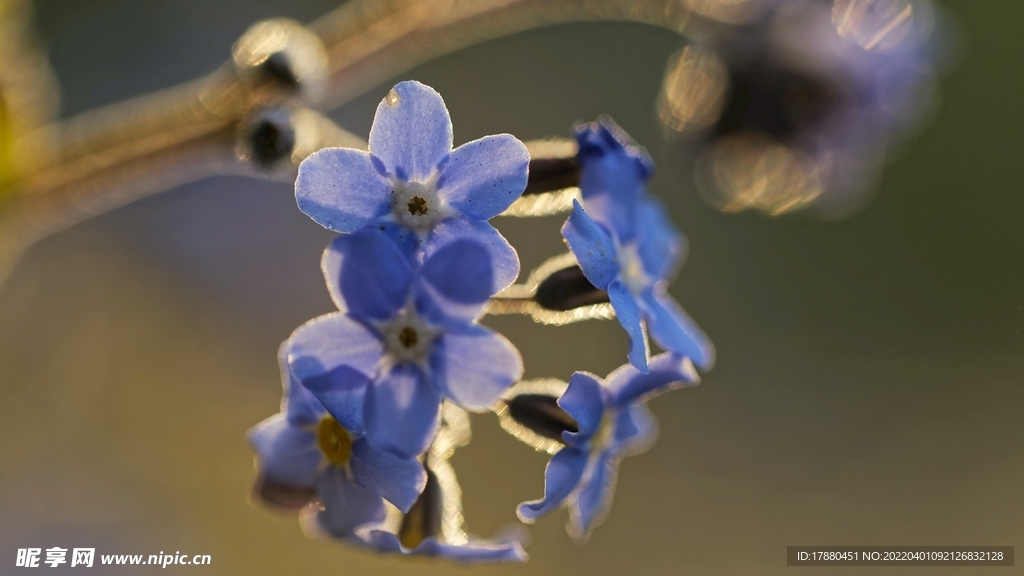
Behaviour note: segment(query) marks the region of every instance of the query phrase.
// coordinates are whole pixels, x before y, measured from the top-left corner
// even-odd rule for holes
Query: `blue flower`
[[[563,432],[564,447],[552,457],[545,471],[545,493],[543,499],[520,504],[516,513],[523,522],[531,523],[542,516],[567,504],[570,516],[569,534],[579,540],[586,540],[594,528],[602,522],[608,511],[613,495],[619,463],[623,457],[644,452],[655,442],[658,424],[645,405],[649,399],[668,390],[696,384],[699,378],[689,359],[665,352],[650,359],[650,371],[646,374],[627,364],[612,372],[605,381],[587,372],[578,372],[573,375],[565,392],[557,404],[577,421],[578,432]]]
[[[502,212],[521,195],[527,183],[529,155],[524,145],[510,134],[491,135],[452,149],[453,135],[449,114],[438,92],[413,80],[397,84],[378,107],[369,137],[369,152],[343,148],[325,148],[309,156],[300,166],[295,188],[298,207],[322,226],[341,233],[352,233],[371,225],[384,230],[397,241],[408,255],[419,254],[418,247],[428,256],[442,246],[458,238],[474,238],[489,250],[494,268],[492,294],[510,285],[519,273],[519,262],[514,248],[486,221]]]
[[[522,374],[522,360],[516,348],[502,336],[475,323],[488,302],[493,284],[489,252],[474,240],[456,239],[436,251],[415,271],[389,236],[375,229],[338,237],[324,253],[322,265],[331,294],[340,311],[317,318],[298,328],[287,343],[287,361],[293,376],[300,380],[340,422],[357,408],[355,403],[339,403],[336,398],[365,393],[361,413],[369,443],[397,456],[414,457],[426,451],[436,431],[442,397],[471,411],[486,411]]]
[[[335,526],[348,524],[348,517],[341,512],[341,507],[306,507],[301,517],[303,527],[308,536],[324,537],[383,553],[428,557],[442,557],[462,563],[525,561],[527,557],[516,535],[512,533],[490,541],[473,539],[463,531],[461,492],[448,459],[455,449],[468,443],[470,435],[468,414],[447,401],[443,406],[443,416],[435,441],[423,459],[426,469],[426,482],[414,505],[404,512],[389,506],[385,516],[373,522],[362,525],[353,531],[339,533]]]
[[[328,413],[323,406],[288,370],[285,356],[286,342],[280,356],[285,391],[281,412],[250,429],[249,440],[258,455],[259,474],[255,492],[263,501],[285,509],[301,509],[316,498],[329,513],[333,532],[339,536],[350,535],[357,526],[382,521],[385,511],[384,498],[403,511],[411,508],[426,484],[427,476],[422,464],[414,458],[401,458],[378,450],[368,443],[364,434],[361,410],[363,395],[362,390],[334,391],[325,395],[333,406],[336,417]],[[323,375],[330,379],[337,375]]]
[[[666,291],[668,282],[685,252],[685,239],[671,224],[662,205],[646,195],[645,185],[654,168],[644,151],[630,142],[625,133],[607,118],[598,123],[579,127],[577,131],[582,195],[586,211],[578,201],[562,229],[562,233],[587,279],[596,287],[606,291],[620,323],[626,331],[630,339],[629,361],[640,370],[646,371],[650,353],[647,341],[647,330],[662,349],[691,358],[701,369],[709,369],[714,363],[714,347],[703,333]]]

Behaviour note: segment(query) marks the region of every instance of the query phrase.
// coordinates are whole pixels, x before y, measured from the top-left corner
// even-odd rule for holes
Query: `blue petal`
[[[331,465],[318,475],[316,485],[319,499],[324,509],[317,514],[317,521],[323,529],[336,538],[346,538],[352,536],[357,528],[369,524],[380,524],[386,517],[386,508],[383,499],[372,491],[349,481],[343,468]]]
[[[493,271],[489,253],[483,245],[471,240],[460,239],[444,245],[424,262],[417,285],[417,310],[433,324],[441,325],[451,321],[462,324],[475,321],[483,312],[492,293]]]
[[[608,295],[618,321],[628,335],[630,344],[628,356],[630,363],[641,371],[646,372],[648,360],[650,353],[644,326],[642,322],[640,309],[634,297],[627,287],[620,280],[616,280],[607,287]]]
[[[583,210],[578,201],[574,201],[573,211],[561,229],[562,234],[576,258],[585,276],[596,287],[603,290],[619,275],[619,267],[615,245],[611,236]]]
[[[439,195],[446,203],[464,215],[476,220],[487,220],[501,213],[520,197],[527,184],[530,156],[524,144],[509,133],[489,136],[467,143],[452,151],[442,169],[437,185]]]
[[[321,459],[321,453],[311,432],[291,426],[283,414],[276,414],[252,428],[248,434],[249,442],[258,455],[259,465],[262,475],[276,483],[296,487],[313,487],[315,471]]]
[[[713,345],[705,334],[697,325],[667,293],[649,292],[643,295],[643,304],[650,334],[661,348],[688,357],[702,370],[709,370],[714,365],[716,352]]]
[[[281,412],[287,416],[289,422],[294,426],[302,427],[318,423],[324,415],[324,408],[320,403],[301,383],[291,372],[288,362],[288,357],[291,347],[291,339],[282,343],[278,352],[278,359],[283,389]]]
[[[500,233],[489,222],[462,218],[454,218],[437,223],[424,246],[424,251],[428,257],[446,245],[458,239],[473,240],[483,245],[489,252],[493,268],[491,294],[495,294],[510,285],[519,276],[520,264],[516,251]]]
[[[427,475],[422,464],[414,458],[401,458],[375,449],[363,438],[353,443],[350,463],[354,479],[363,486],[375,492],[404,512],[408,512],[426,485]]]
[[[371,383],[368,389],[364,409],[364,421],[368,440],[375,447],[401,457],[409,458],[418,456],[426,450],[432,440],[438,425],[441,397],[437,390],[429,384],[421,371],[415,367],[399,365],[384,377]]]
[[[666,279],[680,263],[685,253],[685,239],[673,226],[660,202],[653,200],[648,200],[639,207],[637,216],[639,220],[637,235],[638,254],[646,274],[658,280]]]
[[[394,533],[381,530],[372,530],[362,538],[368,546],[382,552],[398,553],[411,556],[440,557],[464,563],[503,562],[523,562],[527,561],[527,555],[519,542],[502,543],[488,542],[471,542],[461,545],[453,545],[438,542],[436,538],[432,537],[426,539],[412,551],[401,546],[399,539]]]
[[[576,372],[572,376],[566,390],[557,403],[563,409],[576,421],[578,428],[577,433],[563,432],[566,443],[577,444],[585,442],[591,438],[600,424],[606,402],[604,386],[596,376],[585,372]]]
[[[581,488],[569,507],[570,523],[569,532],[571,537],[580,542],[587,540],[590,534],[607,516],[614,493],[620,456],[609,451],[602,451],[592,462]]]
[[[375,168],[368,153],[360,150],[341,148],[326,148],[313,153],[300,164],[295,186],[295,194],[299,209],[325,228],[344,233],[354,232],[390,211],[391,184]]]
[[[636,232],[636,210],[645,194],[645,183],[653,171],[653,165],[645,150],[633,143],[631,138],[608,117],[599,123],[577,128],[577,139],[580,147],[577,156],[581,170],[580,186],[585,206],[594,219],[613,230],[621,244],[630,242]]]
[[[344,365],[329,371],[306,378],[302,384],[311,393],[345,430],[357,436],[363,434],[363,409],[365,393],[369,380],[364,374]]]
[[[448,112],[440,95],[430,87],[415,81],[407,81],[397,84],[378,106],[369,137],[369,152],[380,159],[389,172],[405,180],[422,180],[429,176],[452,149],[452,125]]]
[[[471,411],[485,411],[493,405],[505,390],[521,378],[523,371],[522,358],[515,346],[504,337],[484,327],[477,325],[458,330],[449,330],[439,337],[432,348],[430,360],[437,386],[444,396],[451,399],[456,405]]]
[[[699,377],[688,358],[670,353],[663,353],[651,358],[648,373],[642,373],[631,365],[625,365],[612,372],[607,378],[611,406],[623,406],[630,403],[646,401],[655,396],[666,391],[697,384]]]
[[[413,277],[413,272],[404,253],[389,236],[377,229],[374,229],[336,238],[325,251],[321,263],[323,272],[333,299],[340,310],[347,311],[357,318],[364,319],[385,320],[390,318],[406,303]]]
[[[367,375],[374,374],[383,354],[383,345],[378,335],[361,323],[346,314],[338,312],[318,317],[299,327],[285,343],[288,354],[288,362],[292,375],[301,381],[330,371],[342,365],[348,366]]]
[[[572,446],[568,446],[563,448],[550,459],[545,471],[545,496],[540,500],[521,503],[517,509],[517,514],[520,520],[526,523],[532,523],[538,518],[559,508],[565,501],[577,486],[587,465],[588,457],[587,451]]]
[[[616,417],[614,435],[615,449],[622,455],[635,455],[646,451],[653,445],[657,438],[658,432],[658,426],[657,421],[646,405],[642,403],[623,408]]]

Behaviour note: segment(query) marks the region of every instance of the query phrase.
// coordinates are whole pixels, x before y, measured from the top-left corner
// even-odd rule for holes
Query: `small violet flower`
[[[254,427],[249,431],[249,440],[258,455],[259,475],[254,492],[261,500],[284,509],[297,510],[316,500],[323,509],[332,533],[339,537],[351,537],[357,527],[369,523],[379,523],[385,516],[384,498],[402,510],[410,510],[427,482],[427,472],[416,458],[403,458],[378,450],[368,443],[364,434],[361,409],[363,398],[362,390],[331,391],[325,394],[338,417],[328,414],[323,406],[288,370],[283,352],[288,348],[287,342],[282,348],[281,362],[285,389],[282,411]]]
[[[343,148],[325,148],[309,156],[300,166],[295,188],[298,207],[322,226],[341,233],[352,233],[369,226],[388,232],[410,256],[420,251],[428,256],[447,243],[459,238],[474,238],[489,250],[494,269],[492,294],[513,283],[519,272],[519,260],[513,247],[486,221],[504,211],[521,195],[527,184],[529,157],[526,147],[510,134],[491,135],[452,149],[453,133],[449,114],[439,93],[415,80],[397,84],[378,106],[369,137],[369,152]]]
[[[646,195],[645,186],[653,171],[653,164],[643,149],[632,143],[628,136],[609,119],[577,128],[578,158],[581,171],[580,186],[584,203],[574,202],[574,209],[562,229],[562,233],[587,279],[597,288],[606,290],[619,322],[627,332],[630,341],[629,362],[643,373],[647,371],[650,353],[647,338],[647,330],[662,349],[690,358],[701,369],[709,369],[714,363],[715,349],[702,331],[666,291],[668,280],[685,254],[685,239],[671,224],[662,205]]]
[[[385,234],[374,228],[336,238],[324,253],[322,264],[331,296],[341,311],[316,318],[297,329],[287,344],[287,361],[292,374],[306,386],[340,422],[355,406],[349,403],[339,404],[336,398],[365,391],[365,403],[361,409],[367,440],[375,447],[401,457],[415,457],[425,452],[435,434],[442,397],[470,411],[484,411],[523,374],[522,360],[516,348],[502,336],[475,323],[492,295],[493,273],[489,252],[475,240],[455,239],[427,257],[422,266],[414,270],[397,245]]]
[[[697,384],[699,377],[688,359],[668,352],[652,357],[646,374],[627,364],[612,372],[605,381],[587,372],[575,372],[565,392],[556,403],[577,422],[578,432],[563,432],[564,447],[553,456],[545,470],[545,494],[541,500],[520,504],[516,513],[523,522],[531,523],[542,516],[567,504],[570,516],[569,533],[574,538],[585,541],[593,529],[602,522],[609,509],[613,495],[619,462],[623,457],[644,452],[654,443],[657,435],[657,422],[644,404],[651,398],[667,390]]]

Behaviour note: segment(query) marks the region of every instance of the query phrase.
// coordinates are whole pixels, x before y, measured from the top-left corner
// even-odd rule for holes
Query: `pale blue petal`
[[[437,185],[439,195],[446,203],[464,215],[476,220],[488,220],[502,212],[521,196],[527,184],[530,156],[524,144],[510,134],[488,136],[465,144],[452,151],[443,165]]]
[[[482,314],[492,293],[493,271],[489,253],[484,246],[472,240],[460,239],[444,245],[424,262],[417,284],[417,308],[421,315],[433,324],[440,325],[448,322],[467,323],[474,321]]]
[[[674,227],[668,218],[664,207],[657,200],[647,200],[639,207],[637,216],[639,220],[637,235],[637,248],[645,273],[654,279],[663,280],[671,275],[684,257],[686,247],[685,238]]]
[[[657,344],[664,349],[690,358],[696,366],[705,371],[711,369],[715,361],[715,348],[706,335],[697,325],[667,293],[644,293],[643,303],[650,333]]]
[[[488,250],[493,268],[491,294],[495,294],[514,282],[520,272],[520,263],[517,252],[500,233],[489,222],[462,218],[453,218],[437,223],[424,246],[424,251],[428,257],[455,240],[466,239],[478,242]]]
[[[397,84],[378,106],[369,137],[369,152],[383,162],[389,173],[397,176],[404,180],[422,180],[429,176],[452,149],[453,138],[451,120],[441,96],[430,87],[415,81],[407,81]]]
[[[540,500],[521,503],[517,509],[517,514],[520,520],[527,523],[532,523],[538,518],[561,507],[580,481],[587,465],[588,457],[588,450],[568,446],[563,448],[550,459],[545,471],[545,496]]]
[[[604,386],[596,376],[586,372],[577,372],[572,375],[567,388],[557,403],[564,410],[576,421],[578,429],[577,433],[563,432],[563,437],[567,443],[579,445],[590,439],[597,430],[603,415],[606,402]]]
[[[609,451],[603,451],[596,458],[592,459],[591,466],[587,472],[587,476],[569,508],[570,520],[570,536],[579,541],[584,541],[589,538],[590,533],[606,518],[613,498],[620,456]]]
[[[363,409],[365,393],[369,380],[364,374],[350,367],[344,365],[323,373],[307,377],[302,383],[344,429],[357,436],[363,434]]]
[[[353,444],[350,464],[355,480],[363,486],[375,492],[404,512],[408,512],[426,485],[427,475],[423,466],[416,458],[402,458],[375,449],[362,437]]]
[[[412,269],[402,250],[389,236],[378,229],[373,229],[336,238],[325,251],[320,263],[332,297],[340,310],[347,311],[358,319],[388,320],[406,303],[413,277]]]
[[[394,533],[381,530],[372,530],[362,538],[368,546],[379,551],[414,556],[445,558],[462,563],[511,562],[526,562],[527,556],[519,542],[502,543],[488,542],[471,542],[461,545],[452,545],[438,542],[434,537],[427,538],[412,551],[402,547],[398,538]]]
[[[523,371],[522,358],[515,346],[501,335],[487,328],[477,325],[458,330],[449,330],[436,340],[431,353],[431,366],[437,386],[444,396],[451,399],[456,405],[471,411],[486,411],[494,404],[505,390],[521,378]]]
[[[324,415],[324,408],[320,403],[301,383],[291,372],[288,362],[288,357],[291,347],[291,340],[287,340],[279,347],[278,356],[279,368],[281,375],[283,389],[281,412],[286,415],[290,424],[299,427],[308,426],[318,423]]]
[[[378,335],[370,329],[347,314],[338,312],[316,318],[299,327],[285,344],[288,351],[288,363],[293,377],[303,380],[330,371],[342,365],[350,367],[367,375],[374,374],[383,354],[383,345]]]
[[[421,543],[412,554],[430,557],[440,557],[467,564],[482,563],[527,562],[528,557],[519,542],[501,543],[479,542],[471,542],[461,545],[453,545],[437,542],[436,539],[430,538]]]
[[[356,529],[367,524],[380,524],[386,517],[386,508],[383,499],[372,491],[349,481],[343,468],[331,465],[318,475],[316,483],[318,496],[324,509],[317,514],[317,520],[321,527],[333,537],[342,538],[353,536]]]
[[[576,258],[585,276],[596,287],[603,290],[607,289],[609,285],[619,274],[619,267],[616,248],[611,236],[585,212],[579,202],[574,200],[573,211],[561,229],[562,234]]]
[[[359,150],[344,148],[326,148],[313,153],[300,164],[295,186],[295,194],[299,209],[325,228],[344,233],[353,233],[390,211],[391,184],[374,166],[369,153]]]
[[[649,355],[649,349],[646,332],[642,321],[640,309],[633,295],[620,280],[615,280],[607,288],[610,303],[615,311],[617,319],[629,338],[629,351],[628,356],[630,363],[642,372],[646,372]]]
[[[283,414],[276,414],[250,429],[248,436],[249,442],[258,455],[258,461],[261,475],[276,483],[298,488],[313,486],[315,470],[321,459],[321,453],[311,432],[291,426]]]
[[[642,403],[623,408],[616,416],[614,436],[615,448],[621,455],[635,455],[646,451],[655,443],[658,433],[658,426],[657,421],[646,405]]]
[[[364,421],[368,440],[375,447],[401,457],[416,457],[424,452],[432,440],[438,425],[441,397],[437,390],[428,382],[420,370],[414,367],[399,365],[384,377],[371,383],[368,389],[364,409]]]
[[[689,358],[671,353],[662,353],[651,358],[648,373],[643,373],[632,366],[627,364],[613,371],[607,378],[608,388],[610,392],[610,404],[614,406],[623,406],[630,403],[646,401],[655,396],[666,391],[697,384],[700,379]]]

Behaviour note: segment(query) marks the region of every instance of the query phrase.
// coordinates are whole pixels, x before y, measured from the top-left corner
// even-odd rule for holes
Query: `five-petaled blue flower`
[[[541,500],[520,504],[516,513],[523,522],[531,523],[541,516],[567,504],[570,516],[569,535],[584,541],[607,514],[613,495],[619,462],[625,456],[637,454],[647,450],[657,438],[657,423],[645,405],[647,400],[670,389],[697,384],[699,378],[689,359],[668,352],[651,358],[647,375],[628,364],[612,372],[605,381],[587,372],[576,372],[557,404],[577,422],[578,432],[563,432],[564,447],[552,457],[545,471],[545,494]]]
[[[368,443],[364,434],[362,418],[363,390],[330,390],[321,395],[332,405],[333,417],[289,370],[285,358],[288,342],[282,346],[281,358],[284,393],[281,412],[250,429],[249,439],[258,456],[259,472],[255,493],[264,501],[285,509],[298,509],[317,499],[333,535],[341,538],[352,537],[356,528],[364,524],[381,522],[385,514],[384,498],[404,511],[411,508],[427,482],[427,472],[416,458],[403,458],[378,450]],[[311,379],[311,384],[325,388],[330,374],[320,379]]]
[[[511,284],[519,273],[519,260],[513,247],[486,221],[502,212],[521,195],[527,184],[529,157],[526,147],[510,134],[491,135],[452,149],[453,133],[449,114],[438,92],[414,80],[397,84],[378,106],[369,137],[369,152],[343,148],[323,148],[301,163],[295,189],[298,207],[322,226],[341,233],[353,233],[370,225],[388,232],[412,259],[431,254],[453,240],[473,237],[489,250],[494,268],[492,294]]]
[[[596,287],[606,291],[620,323],[628,334],[630,342],[629,362],[642,371],[646,371],[650,354],[647,338],[647,330],[662,349],[690,358],[701,369],[709,369],[714,363],[714,347],[703,333],[666,291],[668,282],[685,253],[685,239],[672,225],[660,203],[646,195],[645,185],[652,173],[653,165],[645,151],[632,143],[628,136],[608,118],[596,123],[578,127],[580,183],[584,207],[574,201],[574,209],[562,229],[562,233],[587,279]]]
[[[415,270],[389,236],[373,228],[337,238],[324,253],[322,265],[331,295],[341,312],[321,316],[298,328],[286,344],[289,369],[340,422],[349,405],[336,406],[334,396],[365,389],[365,402],[362,411],[367,438],[376,447],[399,456],[414,457],[426,451],[436,431],[442,397],[472,411],[486,411],[523,373],[522,359],[515,347],[504,337],[475,323],[491,295],[493,272],[488,251],[474,240],[458,239],[442,247]]]

